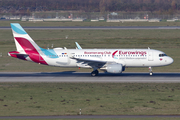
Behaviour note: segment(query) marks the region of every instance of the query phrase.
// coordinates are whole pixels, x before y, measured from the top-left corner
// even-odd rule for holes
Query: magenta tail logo
[[[29,54],[30,59],[35,62],[38,63],[39,63],[43,64],[48,65],[46,62],[38,52],[34,46],[32,45],[30,41],[25,38],[17,37],[15,37],[16,41],[19,43],[26,53],[28,56]]]

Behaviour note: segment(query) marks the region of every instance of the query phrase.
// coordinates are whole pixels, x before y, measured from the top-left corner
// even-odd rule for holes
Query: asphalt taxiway
[[[117,74],[101,73],[97,76],[93,77],[89,74],[91,73],[83,72],[67,71],[65,72],[50,72],[52,73],[46,72],[1,72],[0,75],[0,82],[70,82],[74,83],[79,82],[96,82],[101,83],[105,82],[118,83],[180,83],[180,73],[153,73],[152,77],[151,75],[150,77],[149,73],[127,73]]]

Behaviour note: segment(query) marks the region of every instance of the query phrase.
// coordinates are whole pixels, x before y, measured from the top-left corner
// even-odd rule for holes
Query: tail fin
[[[48,65],[41,55],[39,54],[42,52],[41,49],[33,40],[26,32],[21,26],[19,23],[11,23],[12,33],[13,31],[14,40],[16,45],[17,51],[13,51],[8,53],[8,55],[14,57],[19,58],[25,60],[33,61],[34,62],[43,64]]]
[[[21,26],[19,23],[11,23],[12,32],[13,34],[16,47],[17,51],[21,53],[28,53],[25,51],[39,51],[40,49],[40,48],[33,40],[26,32]]]

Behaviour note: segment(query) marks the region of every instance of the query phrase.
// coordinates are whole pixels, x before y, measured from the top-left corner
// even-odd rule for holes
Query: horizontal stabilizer
[[[10,53],[14,55],[25,56],[30,56],[28,54],[24,54],[16,53]]]
[[[12,51],[8,53],[8,57],[9,56],[17,58],[24,60],[26,60],[26,59],[29,55],[28,54],[24,54],[20,53],[17,51]]]

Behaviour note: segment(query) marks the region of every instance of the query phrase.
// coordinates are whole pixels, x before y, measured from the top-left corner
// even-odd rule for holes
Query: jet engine
[[[122,64],[108,64],[106,68],[107,72],[112,73],[123,73],[121,72],[125,70],[125,66],[122,65]]]

